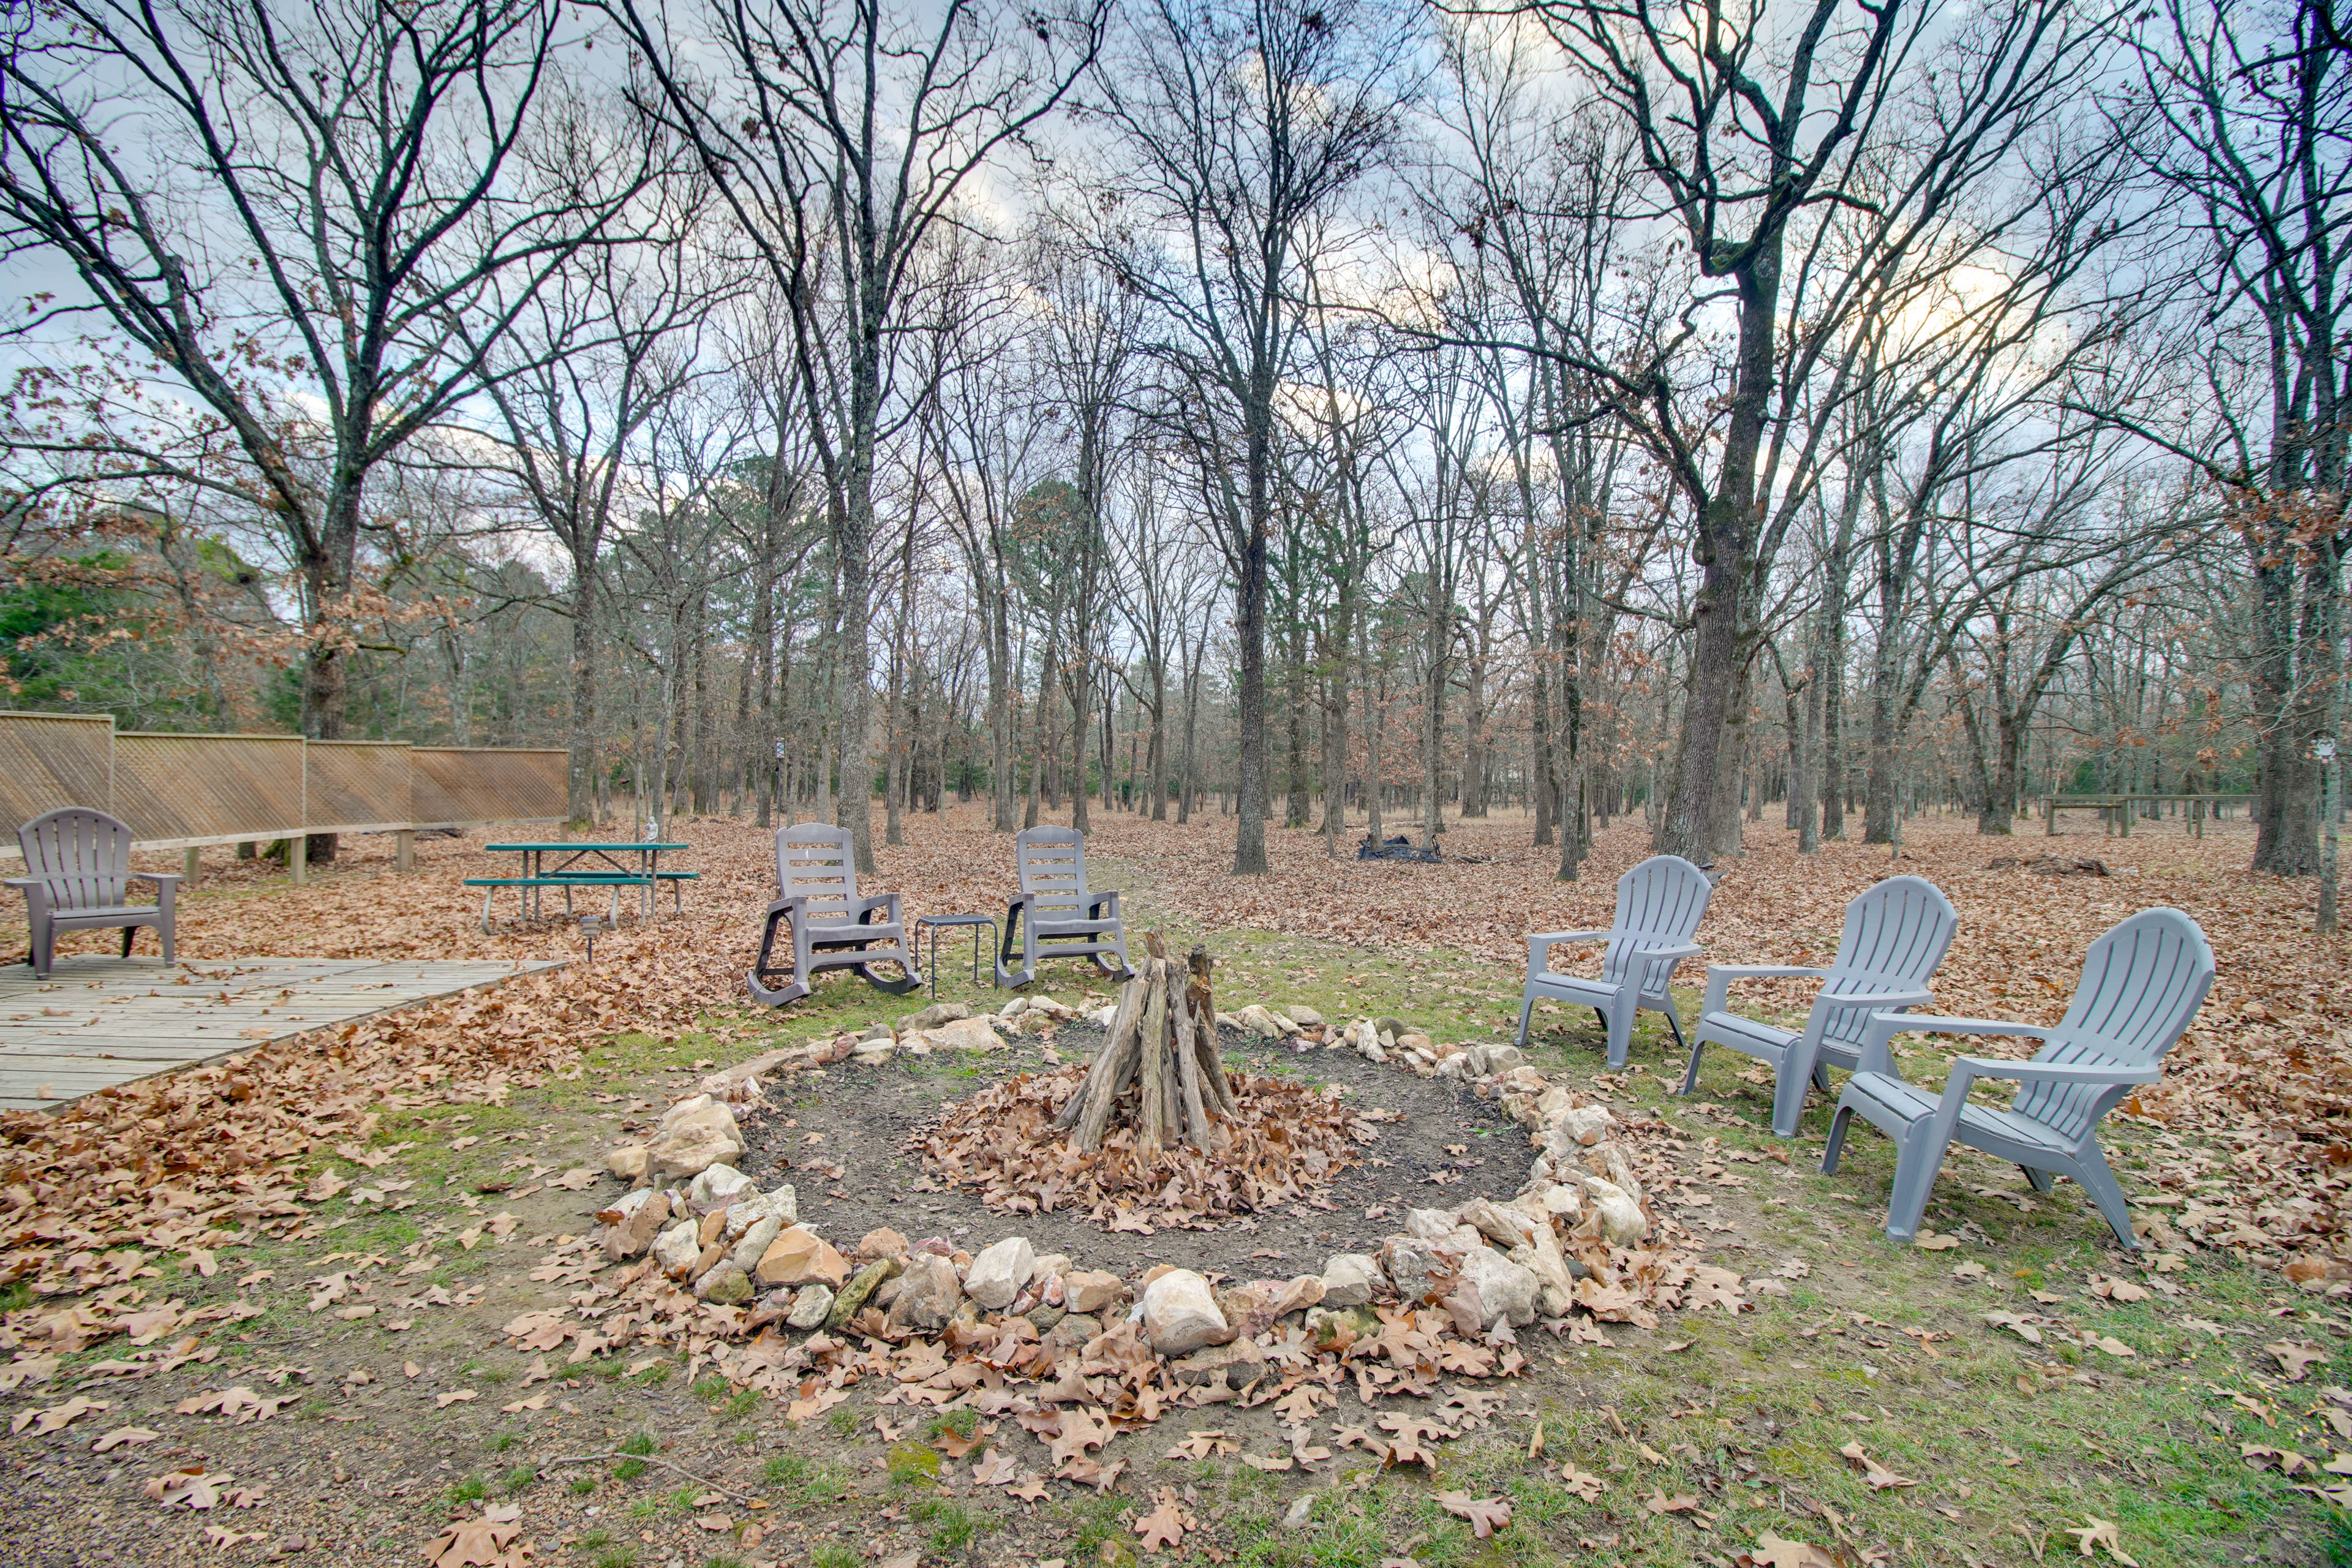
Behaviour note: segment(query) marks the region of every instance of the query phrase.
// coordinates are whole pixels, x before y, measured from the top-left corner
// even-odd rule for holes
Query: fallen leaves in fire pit
[[[934,1176],[954,1186],[977,1188],[990,1208],[1017,1213],[1082,1209],[1095,1224],[1121,1228],[1197,1225],[1305,1197],[1360,1157],[1357,1149],[1378,1139],[1377,1118],[1350,1104],[1337,1089],[1229,1073],[1239,1115],[1218,1124],[1227,1142],[1213,1153],[1178,1145],[1147,1156],[1127,1127],[1113,1132],[1096,1154],[1080,1154],[1052,1121],[1085,1076],[1081,1064],[1048,1075],[1019,1075],[945,1109],[939,1123],[915,1144]]]

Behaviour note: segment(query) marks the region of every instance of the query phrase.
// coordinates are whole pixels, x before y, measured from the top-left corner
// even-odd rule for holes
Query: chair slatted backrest
[[[1823,990],[1863,994],[1912,992],[1926,988],[1946,953],[1957,930],[1958,915],[1948,900],[1934,884],[1916,876],[1899,876],[1880,881],[1848,902],[1841,943]],[[1848,1007],[1836,1010],[1824,1024],[1822,1037],[1857,1045],[1868,1027],[1870,1008]]]
[[[778,886],[782,896],[808,898],[805,919],[812,924],[848,924],[858,892],[849,829],[806,822],[778,830],[776,837]]]
[[[1656,856],[1637,864],[1618,879],[1614,931],[1639,933],[1639,940],[1618,939],[1609,942],[1602,964],[1602,979],[1613,984],[1624,982],[1636,966],[1636,955],[1644,948],[1687,944],[1696,932],[1714,889],[1705,872],[1688,860],[1674,856]]]
[[[1036,919],[1085,920],[1088,890],[1086,873],[1083,835],[1071,828],[1043,825],[1022,832],[1015,838],[1018,882],[1021,893],[1031,897]]]
[[[2084,972],[2066,1014],[2034,1059],[2060,1063],[2090,1062],[2140,1068],[2159,1060],[2175,1044],[2200,1009],[2215,976],[2215,960],[2197,922],[2178,910],[2158,907],[2133,915],[2096,939],[2085,954]],[[2123,1092],[2120,1087],[2040,1083],[2022,1087],[2013,1108],[2071,1139],[2080,1138]]]
[[[28,875],[46,881],[52,910],[60,914],[122,906],[125,901],[132,835],[126,823],[88,807],[64,807],[38,816],[18,827],[18,838]]]

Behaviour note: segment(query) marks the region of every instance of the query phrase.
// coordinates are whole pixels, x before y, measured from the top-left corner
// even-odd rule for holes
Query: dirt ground
[[[916,1240],[938,1235],[972,1252],[1004,1235],[1023,1234],[1040,1255],[1064,1253],[1079,1265],[1131,1277],[1156,1262],[1172,1262],[1243,1279],[1318,1271],[1334,1252],[1374,1251],[1408,1207],[1454,1207],[1476,1195],[1508,1200],[1527,1179],[1525,1136],[1502,1115],[1499,1105],[1453,1081],[1423,1079],[1339,1049],[1294,1054],[1225,1028],[1219,1035],[1228,1066],[1345,1086],[1355,1104],[1398,1112],[1402,1121],[1381,1124],[1362,1162],[1346,1168],[1304,1202],[1212,1226],[1150,1236],[1105,1230],[1071,1211],[1020,1215],[992,1212],[969,1189],[908,1191],[924,1174],[924,1162],[911,1151],[947,1104],[969,1095],[981,1078],[1046,1067],[1037,1047],[1024,1041],[1012,1061],[992,1055],[984,1065],[905,1058],[881,1067],[832,1067],[821,1088],[794,1096],[786,1117],[759,1122],[746,1170],[766,1186],[793,1179],[803,1211],[827,1235],[853,1238],[886,1225]],[[1051,1047],[1066,1061],[1089,1058],[1104,1037],[1098,1026],[1063,1025]]]

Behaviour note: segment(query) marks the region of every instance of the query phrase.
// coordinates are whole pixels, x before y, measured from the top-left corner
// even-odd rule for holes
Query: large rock
[[[1000,1240],[979,1254],[967,1270],[963,1285],[964,1294],[988,1310],[1000,1311],[1010,1305],[1028,1283],[1034,1261],[1034,1248],[1025,1237],[1017,1236]]]
[[[1251,1035],[1268,1039],[1283,1038],[1288,1032],[1276,1019],[1270,1010],[1261,1005],[1252,1004],[1241,1009],[1235,1017],[1238,1026]]]
[[[742,1197],[757,1194],[756,1182],[730,1164],[720,1163],[709,1166],[694,1177],[687,1194],[689,1206],[699,1215],[726,1208]]]
[[[919,1250],[908,1258],[886,1319],[891,1329],[930,1331],[943,1327],[953,1318],[963,1297],[952,1264],[948,1258]]]
[[[735,1304],[750,1300],[754,1292],[751,1281],[745,1270],[730,1258],[722,1258],[694,1282],[694,1294],[699,1299],[719,1304]]]
[[[1609,1108],[1596,1105],[1568,1108],[1550,1119],[1550,1126],[1581,1147],[1590,1147],[1603,1142],[1620,1124]]]
[[[692,1268],[701,1251],[698,1222],[690,1218],[682,1220],[662,1231],[653,1244],[653,1255],[658,1267],[673,1278],[685,1278]]]
[[[1530,1237],[1528,1241],[1509,1249],[1507,1255],[1510,1261],[1528,1269],[1538,1278],[1539,1291],[1538,1305],[1546,1317],[1566,1316],[1574,1300],[1574,1279],[1553,1229],[1547,1224]]]
[[[782,1231],[760,1258],[756,1272],[760,1284],[796,1286],[821,1281],[837,1289],[847,1279],[847,1263],[835,1248],[807,1229],[795,1226]]]
[[[754,1270],[785,1225],[781,1216],[772,1214],[760,1218],[732,1242],[730,1256],[734,1262],[748,1273]]]
[[[854,1256],[865,1258],[895,1258],[903,1261],[908,1254],[909,1243],[903,1235],[889,1227],[881,1227],[867,1233],[858,1241]]]
[[[1536,1318],[1542,1283],[1532,1269],[1517,1263],[1486,1247],[1473,1248],[1465,1258],[1462,1274],[1465,1282],[1475,1288],[1484,1316],[1481,1329],[1490,1329],[1498,1321],[1507,1321],[1515,1327],[1531,1323]]]
[[[1506,1252],[1526,1241],[1536,1227],[1536,1222],[1528,1216],[1501,1206],[1481,1196],[1467,1203],[1458,1212],[1458,1219],[1476,1231],[1493,1246]]]
[[[791,1305],[784,1319],[788,1326],[796,1330],[808,1331],[817,1329],[824,1324],[835,1300],[834,1291],[821,1282],[802,1287],[792,1298]]]
[[[1642,1184],[1633,1167],[1625,1144],[1613,1140],[1606,1140],[1585,1152],[1585,1169],[1611,1182],[1640,1205],[1643,1195]]]
[[[603,1238],[605,1254],[611,1261],[624,1261],[639,1257],[646,1251],[671,1216],[668,1195],[647,1189],[639,1189],[625,1195],[611,1208],[599,1213],[597,1217],[607,1224]]]
[[[1322,1305],[1332,1308],[1366,1307],[1388,1283],[1376,1259],[1363,1254],[1339,1254],[1328,1259],[1322,1276],[1324,1289]]]
[[[953,1020],[930,1034],[931,1043],[938,1047],[976,1052],[998,1049],[1005,1044],[986,1016]]]
[[[921,1032],[940,1027],[949,1023],[971,1018],[973,1013],[969,1005],[961,1002],[936,1002],[898,1021],[897,1028],[901,1035]]]
[[[1582,1188],[1598,1217],[1600,1234],[1612,1246],[1631,1247],[1638,1245],[1646,1236],[1649,1226],[1636,1199],[1616,1184],[1601,1177],[1588,1175],[1582,1179]]]
[[[1379,1262],[1400,1299],[1410,1305],[1433,1301],[1449,1289],[1460,1265],[1463,1250],[1450,1241],[1441,1242],[1412,1237],[1392,1237],[1384,1241]]]
[[[649,1173],[661,1178],[696,1177],[714,1164],[730,1164],[743,1154],[746,1146],[730,1107],[706,1095],[697,1095],[680,1102],[664,1116],[647,1147]]]
[[[1408,1235],[1428,1240],[1449,1240],[1461,1225],[1453,1213],[1434,1209],[1415,1208],[1406,1210],[1405,1228]]]
[[[1286,1008],[1287,1016],[1297,1025],[1309,1027],[1321,1026],[1325,1021],[1320,1012],[1310,1006],[1293,1005]]]
[[[841,1289],[824,1320],[829,1331],[845,1328],[864,1308],[877,1288],[899,1271],[902,1266],[898,1258],[887,1258],[874,1262],[864,1268]]]
[[[644,1144],[630,1144],[617,1147],[608,1152],[606,1165],[607,1172],[616,1179],[634,1183],[645,1177],[648,1161],[647,1150]]]
[[[768,1193],[741,1196],[725,1210],[722,1237],[732,1243],[762,1220],[774,1216],[783,1226],[797,1224],[797,1204],[795,1188],[787,1183]]]
[[[1523,1053],[1513,1045],[1476,1045],[1467,1047],[1468,1068],[1475,1076],[1483,1077],[1502,1074],[1525,1064],[1526,1058]]]
[[[1151,1282],[1142,1294],[1143,1331],[1153,1351],[1163,1357],[1180,1357],[1208,1345],[1225,1343],[1234,1337],[1204,1278],[1190,1270],[1174,1268]]]
[[[1078,1270],[1063,1275],[1064,1304],[1073,1314],[1093,1315],[1126,1301],[1130,1297],[1127,1285],[1118,1276],[1100,1271]]]

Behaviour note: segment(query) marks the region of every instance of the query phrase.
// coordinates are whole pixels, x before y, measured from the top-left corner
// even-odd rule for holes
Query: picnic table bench
[[[462,885],[484,889],[481,926],[486,933],[491,930],[490,912],[496,891],[501,889],[518,889],[523,900],[522,918],[529,919],[535,913],[537,891],[545,889],[562,889],[566,918],[572,915],[572,891],[576,888],[609,888],[611,891],[607,920],[616,924],[618,892],[623,887],[642,888],[650,885],[653,879],[637,873],[581,871],[532,876],[465,878]]]

